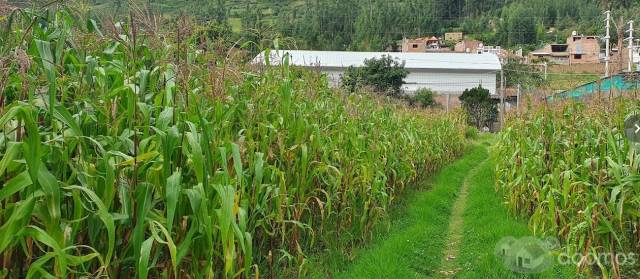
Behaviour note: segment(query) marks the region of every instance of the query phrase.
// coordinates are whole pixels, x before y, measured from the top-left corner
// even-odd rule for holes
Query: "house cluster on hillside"
[[[465,39],[463,32],[452,32],[450,33],[445,33],[444,38],[435,37],[435,36],[408,39],[408,38],[403,39],[400,43],[402,47],[402,52],[409,53],[442,52],[450,52],[476,54],[489,53],[497,55],[501,57],[511,55],[516,55],[516,53],[511,53],[503,49],[499,46],[485,46],[482,41],[476,40]]]
[[[541,61],[546,61],[563,65],[590,64],[599,64],[604,62],[606,56],[605,51],[601,46],[602,38],[592,35],[579,35],[575,30],[571,36],[566,39],[566,43],[562,43],[546,44],[543,48],[535,50],[529,53],[527,59],[532,62]],[[626,63],[629,61],[628,48],[624,46],[620,49],[614,45],[610,51],[610,62],[615,63]],[[640,54],[636,48],[632,53],[634,62],[640,61]]]

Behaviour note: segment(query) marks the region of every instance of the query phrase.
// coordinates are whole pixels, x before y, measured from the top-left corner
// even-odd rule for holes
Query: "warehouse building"
[[[350,67],[362,67],[366,59],[379,58],[385,55],[390,56],[404,64],[406,70],[410,72],[404,81],[403,90],[409,94],[423,88],[427,88],[448,98],[452,95],[461,95],[464,90],[480,86],[489,90],[491,94],[496,94],[497,75],[501,69],[501,63],[496,55],[487,53],[481,54],[455,53],[415,53],[324,51],[290,50],[270,51],[270,62],[275,65],[279,64],[287,52],[290,57],[290,65],[312,68],[326,74],[332,86],[338,86],[345,71]],[[264,51],[253,60],[255,64],[265,64]]]

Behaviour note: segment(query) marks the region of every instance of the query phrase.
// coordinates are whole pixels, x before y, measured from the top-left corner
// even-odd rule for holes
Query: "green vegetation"
[[[392,96],[399,97],[401,94],[401,87],[404,83],[404,79],[409,73],[400,62],[390,56],[385,55],[380,58],[366,59],[363,67],[349,67],[341,78],[341,82],[343,87],[350,92],[354,92],[357,90],[367,87],[377,92]]]
[[[464,227],[462,240],[459,244],[460,251],[454,265],[459,269],[455,278],[478,278],[479,273],[484,278],[504,279],[509,278],[530,278],[525,275],[515,273],[507,269],[501,260],[494,255],[495,247],[503,237],[521,237],[532,236],[532,232],[528,229],[526,220],[515,219],[505,206],[501,197],[495,193],[495,157],[480,164],[476,173],[470,177],[468,198],[463,218]],[[548,271],[539,274],[537,278],[575,278],[575,267],[570,265],[562,267],[558,265]]]
[[[434,92],[428,89],[418,89],[420,90],[416,91],[415,95],[410,98],[411,103],[416,104],[423,108],[433,107],[433,106],[437,105],[437,103],[434,98]]]
[[[545,78],[544,73],[538,68],[532,65],[522,63],[522,61],[515,59],[508,59],[503,66],[503,70],[505,74],[505,86],[514,88],[520,85],[524,89],[528,89],[539,88],[548,84],[548,82]]]
[[[497,184],[504,194],[509,207],[515,213],[530,216],[530,224],[537,235],[547,235],[559,238],[569,255],[605,254],[594,265],[580,264],[581,272],[617,278],[624,276],[637,277],[626,273],[634,270],[638,266],[620,265],[611,259],[612,254],[635,252],[640,242],[637,232],[638,222],[638,182],[640,178],[638,164],[640,156],[624,135],[624,120],[628,113],[638,110],[638,101],[621,98],[605,103],[580,104],[574,103],[530,110],[518,119],[511,119],[502,133],[496,151],[498,155]]]
[[[465,90],[459,98],[462,104],[462,105],[468,116],[469,123],[477,128],[490,127],[492,122],[496,120],[498,112],[495,101],[491,99],[490,94],[488,89],[485,89],[480,86],[480,87]]]
[[[322,253],[317,261],[323,263],[328,270],[312,265],[313,269],[309,277],[316,278],[326,278],[328,273],[332,278],[476,278],[530,278],[529,276],[512,272],[494,255],[495,248],[502,237],[515,237],[532,236],[526,221],[514,219],[495,190],[495,158],[490,158],[487,148],[494,138],[483,135],[474,147],[460,160],[445,168],[432,179],[421,183],[425,186],[402,202],[402,206],[392,212],[392,220],[389,233],[381,232],[373,241],[372,245],[352,252],[348,251],[343,253],[332,250],[328,257]],[[557,265],[534,278],[575,278],[574,267]]]
[[[378,233],[369,248],[356,250],[353,256],[354,261],[350,263],[344,261],[349,255],[337,254],[324,259],[329,270],[316,270],[317,274],[311,277],[324,278],[329,274],[335,278],[418,278],[438,275],[438,270],[446,243],[449,220],[457,194],[470,170],[487,156],[486,148],[474,146],[462,159],[446,167],[432,179],[422,182],[423,190],[412,194],[402,203],[407,205],[396,211],[388,233]]]
[[[247,58],[266,47],[377,50],[394,48],[399,37],[462,30],[490,43],[531,47],[556,35],[545,30],[554,25],[561,32],[577,27],[593,31],[601,8],[611,6],[629,15],[639,11],[633,1],[555,0],[467,1],[406,0],[288,1],[165,1],[94,1],[36,1],[35,9],[20,10],[0,18],[0,278],[83,278],[88,277],[185,278],[267,278],[324,277],[351,278],[393,277],[528,278],[506,270],[492,253],[501,236],[557,236],[568,255],[610,255],[592,264],[577,264],[580,276],[612,278],[633,277],[639,267],[610,261],[618,254],[639,251],[639,218],[640,153],[625,138],[623,120],[640,107],[639,101],[620,97],[586,104],[570,103],[528,109],[509,119],[493,151],[478,130],[496,119],[497,109],[487,90],[480,87],[465,91],[460,99],[467,113],[422,110],[435,105],[433,92],[424,89],[408,100],[422,108],[411,107],[397,100],[406,70],[390,56],[367,61],[365,67],[349,69],[343,81],[347,90],[328,88],[327,76],[289,66],[289,56],[275,66],[246,64]],[[537,70],[517,63],[507,64],[507,84],[535,88],[545,84]],[[536,277],[571,278],[577,266],[555,267]],[[147,4],[164,15],[158,19],[143,8]],[[117,12],[113,19],[97,17],[107,11]],[[485,141],[469,147],[469,140]]]
[[[417,178],[433,172],[459,156],[465,146],[463,118],[456,115],[432,115],[392,104],[365,94],[345,94],[327,88],[326,79],[311,73],[290,69],[287,64],[257,72],[213,50],[186,41],[196,30],[185,17],[163,27],[177,32],[167,33],[140,19],[103,26],[81,10],[54,3],[45,11],[21,11],[2,24],[0,43],[0,184],[0,277],[20,278],[65,277],[103,277],[176,278],[187,273],[195,278],[278,277],[305,264],[307,253],[332,238],[352,246],[369,238],[375,225],[384,221],[390,206]],[[443,186],[424,202],[443,205],[453,190]],[[429,213],[438,219],[438,209]]]
[[[638,21],[640,8],[635,1],[625,0],[598,1],[594,0],[493,0],[486,1],[432,0],[402,0],[398,1],[376,0],[262,0],[214,0],[139,0],[143,4],[148,4],[155,10],[169,16],[183,12],[199,19],[225,21],[238,31],[251,33],[255,30],[276,30],[286,37],[295,38],[297,48],[331,50],[374,50],[378,51],[397,48],[397,42],[405,36],[410,37],[437,35],[452,31],[462,31],[474,38],[482,40],[488,45],[500,45],[504,47],[523,47],[529,50],[539,47],[542,42],[562,41],[575,30],[585,34],[601,35],[603,30],[602,11],[612,9],[617,20],[620,16]],[[102,0],[91,0],[104,11],[116,11],[115,14],[126,14],[127,0],[106,1]],[[617,41],[617,32],[613,32],[613,42]]]
[[[569,90],[577,87],[584,84],[598,80],[602,77],[598,74],[572,73],[549,73],[547,82],[549,88],[553,90]]]

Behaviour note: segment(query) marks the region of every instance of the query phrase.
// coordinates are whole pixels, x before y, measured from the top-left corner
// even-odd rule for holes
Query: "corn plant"
[[[43,11],[17,11],[5,25],[1,50],[4,56],[21,58],[2,64],[7,75],[0,87],[0,245],[0,275],[12,278],[90,277],[197,278],[278,277],[292,268],[298,268],[324,235],[364,240],[371,236],[372,227],[384,220],[390,204],[420,176],[431,173],[457,156],[464,150],[464,122],[459,115],[434,115],[392,104],[364,93],[346,94],[328,88],[326,78],[311,72],[291,68],[286,64],[261,71],[250,71],[250,66],[228,69],[224,58],[178,39],[181,35],[166,33],[158,46],[158,36],[151,38],[132,16],[131,21],[111,24],[107,28],[65,6],[56,4]],[[210,76],[227,70],[235,75]]]
[[[620,266],[614,259],[616,254],[638,251],[640,240],[638,217],[640,203],[638,186],[640,181],[638,149],[629,143],[624,133],[624,123],[626,116],[638,110],[638,101],[622,98],[605,103],[596,102],[570,103],[530,110],[518,118],[511,119],[502,133],[496,151],[499,161],[497,168],[498,188],[504,190],[505,197],[512,211],[530,216],[530,224],[536,233],[555,236],[562,240],[569,254],[582,256],[593,255],[607,255],[606,260],[601,256],[594,266],[588,266],[586,261],[581,261],[578,268],[586,273],[596,272],[606,278],[623,276],[625,271],[637,268],[633,266]]]

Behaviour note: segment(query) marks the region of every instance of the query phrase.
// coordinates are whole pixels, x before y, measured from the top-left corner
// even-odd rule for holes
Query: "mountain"
[[[451,31],[461,31],[473,38],[482,40],[487,44],[533,49],[545,42],[562,41],[574,30],[584,34],[604,35],[604,10],[611,8],[618,26],[625,24],[628,19],[640,19],[640,0],[432,0],[268,0],[264,1],[250,0],[145,0],[139,2],[167,15],[185,13],[203,21],[213,20],[227,25],[237,33],[253,30],[274,30],[284,35],[295,39],[298,48],[337,50],[349,49],[356,50],[380,50],[392,48],[397,40],[407,37],[438,35]],[[122,13],[126,8],[127,0],[91,0],[96,7]],[[612,30],[614,42],[618,32]],[[624,17],[625,21],[621,22],[619,17]]]

